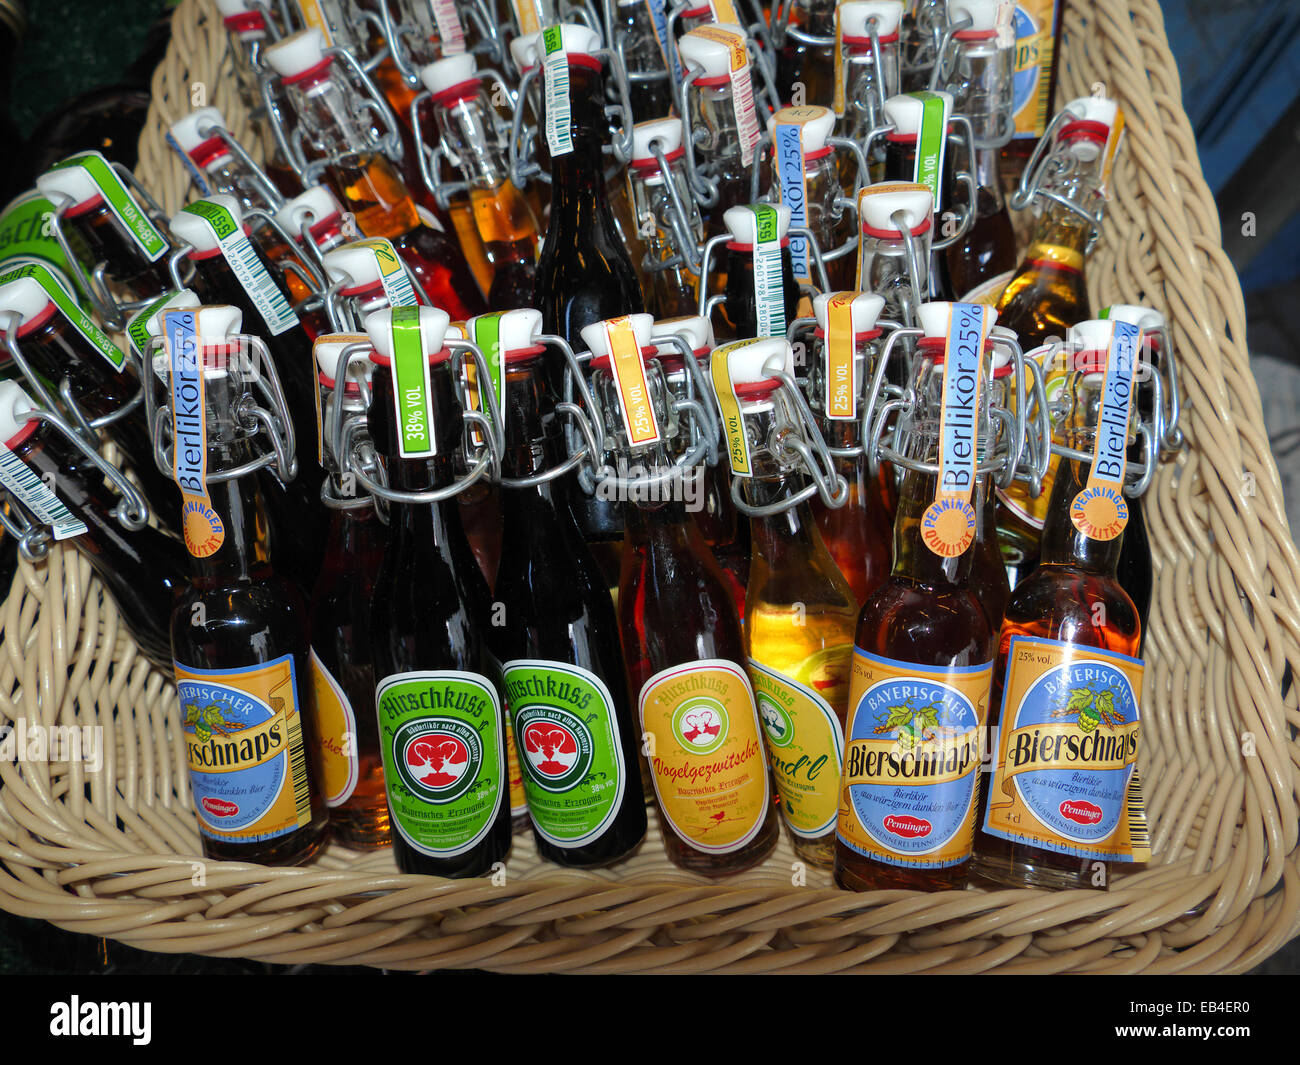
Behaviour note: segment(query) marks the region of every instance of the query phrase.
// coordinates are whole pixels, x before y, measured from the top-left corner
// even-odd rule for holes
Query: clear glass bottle
[[[640,274],[649,312],[660,318],[686,317],[696,313],[698,277],[690,269],[690,262],[698,263],[704,232],[698,204],[691,192],[685,169],[682,124],[678,118],[665,118],[639,123],[633,127],[633,154],[627,171],[631,202],[636,220],[637,234],[649,262],[640,263]],[[665,172],[654,152],[658,149],[668,166]]]

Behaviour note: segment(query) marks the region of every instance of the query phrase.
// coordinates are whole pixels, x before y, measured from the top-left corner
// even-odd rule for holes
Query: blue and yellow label
[[[197,312],[190,310],[164,311],[164,332],[170,365],[170,384],[173,419],[173,478],[182,492],[182,521],[185,544],[191,556],[204,559],[215,553],[224,544],[225,532],[221,518],[212,507],[206,481],[207,439],[205,391],[201,349],[196,333]]]

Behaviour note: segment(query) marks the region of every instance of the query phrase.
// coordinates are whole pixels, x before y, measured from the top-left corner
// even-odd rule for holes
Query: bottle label
[[[753,204],[746,207],[754,214],[753,279],[758,338],[784,337],[786,333],[784,290],[782,275],[782,251],[779,230],[779,217],[775,208],[769,204]]]
[[[661,438],[639,345],[629,316],[622,316],[602,322],[609,354],[610,369],[619,397],[619,408],[630,445],[634,447],[658,443]]]
[[[163,311],[163,333],[169,358],[173,445],[173,479],[182,492],[182,521],[185,544],[191,555],[197,558],[208,558],[221,547],[225,539],[224,525],[212,505],[206,482],[207,451],[205,381],[201,360],[202,356],[196,334],[196,312],[192,309]]]
[[[33,472],[21,459],[3,443],[0,443],[0,484],[28,509],[37,520],[50,528],[55,540],[62,540],[81,535],[88,531],[86,525],[71,514],[50,486]]]
[[[761,137],[761,133],[757,119],[746,40],[743,34],[710,24],[698,27],[691,32],[700,37],[725,45],[729,49],[730,67],[729,75],[734,118],[738,132],[742,167],[749,167],[753,162],[755,150]]]
[[[956,865],[968,859],[972,851],[984,733],[994,663],[990,662],[971,667],[931,668],[881,657],[856,648],[848,713],[848,741],[838,822],[838,840],[854,852],[889,865],[934,869]]]
[[[455,0],[431,0],[432,13],[436,24],[441,56],[445,57],[458,54],[463,54],[466,50],[464,30],[456,8]]]
[[[612,696],[604,682],[590,671],[565,663],[516,659],[504,665],[505,691],[517,738],[527,804],[534,826],[544,840],[564,849],[592,843],[606,831],[621,810],[627,777]]]
[[[126,230],[130,238],[149,261],[154,262],[163,257],[169,249],[169,243],[140,208],[111,164],[100,152],[86,152],[65,159],[49,168],[55,170],[71,167],[81,167],[101,194],[105,203]]]
[[[321,7],[320,0],[296,0],[306,28],[316,28],[321,34],[325,47],[331,47],[336,43],[328,20]]]
[[[542,41],[545,53],[543,64],[544,92],[547,141],[552,157],[573,153],[571,117],[570,84],[567,55],[563,47],[562,31],[558,24],[542,30]]]
[[[506,409],[505,393],[506,377],[504,370],[504,354],[500,340],[501,316],[512,312],[505,311],[489,313],[472,318],[466,324],[468,339],[481,351],[489,376],[491,389],[496,399],[497,409],[503,416]],[[467,375],[470,386],[469,397],[470,409],[478,411],[486,408],[479,393],[478,370],[477,363],[472,360],[467,363]],[[476,427],[473,431],[473,438],[476,445],[483,446],[485,442],[481,431]]]
[[[503,798],[504,757],[500,705],[491,681],[479,674],[449,670],[405,672],[387,677],[377,686],[376,700],[387,795],[394,825],[412,848],[425,855],[447,859],[470,851],[489,834]]]
[[[745,21],[740,16],[732,0],[708,0],[708,6],[711,12],[713,21],[717,23],[740,25],[746,25]]]
[[[48,199],[34,189],[11,201],[0,214],[0,262],[8,266],[11,262],[39,260],[68,280],[79,300],[87,298],[68,259],[53,233],[54,207]]]
[[[983,828],[993,836],[1083,858],[1144,862],[1150,858],[1147,824],[1136,768],[1140,729],[1139,698],[1144,662],[1113,652],[1046,639],[1013,635],[1008,652],[996,760],[990,783],[990,797]]]
[[[313,649],[310,656],[311,679],[315,698],[315,730],[318,746],[316,763],[320,769],[320,787],[327,806],[339,807],[352,796],[359,778],[359,756],[356,718],[347,696],[333,675]]]
[[[507,772],[509,780],[509,799],[512,819],[526,814],[528,810],[527,800],[523,780],[523,772],[519,762],[517,745],[514,737],[510,714],[508,712],[503,715],[504,730],[507,753]]]
[[[285,655],[262,665],[212,671],[174,662],[191,785],[202,834],[213,839],[254,843],[273,839],[298,829],[311,820],[311,796],[297,679],[292,655]]]
[[[751,658],[750,669],[759,715],[767,742],[768,755],[785,819],[793,833],[804,838],[817,838],[835,829],[844,745],[843,727],[826,697],[809,685],[770,669]],[[826,649],[814,657],[839,668],[840,677],[832,673],[823,680],[843,686],[852,646],[846,645]]]
[[[391,309],[391,328],[393,391],[398,430],[399,455],[403,458],[425,458],[437,455],[437,443],[434,431],[429,361],[426,353],[418,306],[402,306]]]
[[[991,308],[977,304],[951,303],[946,340],[941,412],[939,468],[935,499],[921,516],[921,538],[929,550],[937,556],[950,558],[962,555],[975,540],[976,516],[971,501],[976,479],[984,348],[995,314]]]
[[[242,228],[227,209],[209,200],[199,200],[183,207],[182,211],[201,219],[207,224],[217,242],[222,256],[250,300],[258,311],[271,335],[279,335],[298,325],[299,319]]]
[[[854,371],[855,343],[851,309],[858,292],[841,292],[830,295],[827,301],[827,323],[823,353],[826,360],[824,406],[828,420],[856,420],[858,415],[857,406],[857,390]]]
[[[733,477],[752,477],[751,454],[743,417],[730,373],[729,358],[734,350],[753,341],[738,341],[715,348],[710,358],[709,368],[710,378],[722,418],[722,430],[728,446],[728,458]]]
[[[935,214],[940,213],[942,206],[942,180],[944,156],[951,108],[951,97],[934,92],[921,91],[906,94],[922,102],[922,114],[917,143],[913,177],[915,182],[926,186],[932,193]]]
[[[519,35],[524,36],[541,31],[541,20],[544,16],[540,0],[511,0],[511,6],[515,14],[519,29]]]
[[[1051,104],[1051,71],[1055,42],[1054,23],[1059,14],[1060,0],[1017,0],[1013,17],[1015,53],[1012,83],[1015,136],[1036,139],[1041,137],[1047,126]]]
[[[673,85],[680,85],[683,74],[675,40],[669,31],[667,19],[667,0],[644,0],[653,30],[657,46],[665,67],[670,73]]]
[[[416,305],[418,301],[401,259],[392,243],[388,239],[380,237],[359,240],[352,242],[351,247],[361,246],[368,249],[374,254],[379,271],[381,283],[388,303],[391,307]]]
[[[728,854],[745,846],[760,832],[769,811],[771,799],[753,694],[748,677],[736,663],[718,659],[707,659],[664,669],[650,678],[642,688],[638,702],[642,731],[653,736],[651,763],[654,788],[666,822],[683,841],[695,849],[710,854]]]
[[[1106,362],[1105,377],[1097,423],[1093,456],[1085,486],[1073,499],[1070,510],[1071,522],[1080,533],[1094,540],[1109,541],[1119,536],[1127,525],[1129,509],[1123,493],[1127,463],[1128,429],[1133,391],[1132,387],[1135,359],[1143,338],[1141,329],[1128,323],[1113,320]]]
[[[782,203],[791,210],[791,230],[807,227],[807,188],[802,133],[805,124],[825,111],[821,107],[785,107],[774,114],[773,147],[775,164]],[[812,279],[810,264],[811,247],[804,236],[792,232],[789,245],[795,279],[809,284]]]
[[[36,281],[74,331],[117,372],[121,372],[125,364],[125,355],[99,327],[80,305],[76,303],[48,269],[40,264],[32,263],[5,273],[0,278],[0,285],[5,285],[23,278],[30,278]]]

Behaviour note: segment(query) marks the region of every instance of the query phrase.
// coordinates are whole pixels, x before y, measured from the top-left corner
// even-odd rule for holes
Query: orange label
[[[857,391],[854,378],[854,337],[851,312],[852,301],[860,294],[856,292],[841,292],[831,296],[827,303],[827,324],[824,349],[826,360],[826,385],[825,406],[827,417],[833,420],[854,420],[857,416]]]
[[[935,668],[919,666],[874,655],[857,648],[854,654],[847,726],[847,742],[837,828],[838,839],[854,852],[890,865],[938,869],[967,861],[972,851],[993,662],[970,667]]]
[[[744,25],[744,22],[739,15],[736,8],[731,0],[708,0],[708,5],[716,22],[740,25]]]
[[[759,732],[759,722],[753,693],[747,674],[735,663],[718,659],[707,659],[672,667],[653,675],[640,690],[639,707],[642,730],[654,737],[650,757],[655,791],[666,822],[687,845],[708,854],[727,854],[742,848],[758,834],[771,808],[769,776]]]
[[[656,443],[661,439],[651,399],[641,352],[629,317],[623,316],[603,322],[610,358],[610,367],[620,399],[620,409],[630,444],[636,446]]]
[[[834,18],[834,26],[833,71],[834,83],[832,109],[837,118],[842,118],[846,111],[846,96],[845,73],[843,57],[843,36],[838,2],[835,7]]]
[[[352,796],[359,776],[359,761],[355,715],[348,699],[338,682],[313,650],[310,656],[311,681],[315,697],[315,730],[317,742],[316,758],[320,788],[328,806],[339,806]]]
[[[713,25],[707,24],[696,28],[693,32],[698,36],[728,46],[729,52],[732,73],[742,71],[748,65],[748,56],[744,37],[732,31]]]
[[[502,714],[505,727],[510,810],[512,818],[525,814],[528,810],[522,771],[519,761],[511,720],[511,714],[507,712]]]

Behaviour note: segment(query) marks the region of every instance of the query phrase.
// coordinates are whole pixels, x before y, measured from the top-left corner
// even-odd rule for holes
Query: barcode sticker
[[[610,368],[620,400],[619,406],[631,446],[639,446],[658,443],[661,438],[649,389],[640,349],[629,317],[623,316],[603,322],[610,360]]]
[[[52,489],[4,444],[0,442],[0,484],[21,502],[41,523],[50,527],[56,540],[62,540],[81,535],[87,532],[85,524],[71,514]]]
[[[723,44],[729,48],[730,68],[730,82],[734,115],[739,135],[741,160],[743,166],[749,167],[753,161],[755,149],[761,136],[756,114],[745,36],[714,25],[704,25],[691,32],[702,38]]]
[[[80,166],[98,189],[108,207],[126,229],[130,237],[150,262],[156,261],[165,255],[169,247],[167,240],[139,207],[121,179],[106,158],[98,152],[87,152],[67,158],[49,169],[56,170]]]
[[[125,355],[99,327],[80,305],[71,298],[47,268],[37,263],[31,263],[0,276],[0,287],[26,277],[36,281],[67,322],[82,339],[111,365],[119,373],[125,365]]]
[[[755,241],[753,255],[753,279],[758,338],[784,337],[786,332],[784,288],[782,274],[782,252],[776,208],[768,204],[754,204],[747,207],[755,216]]]
[[[547,28],[542,34],[545,56],[543,67],[545,96],[546,130],[547,142],[553,157],[569,154],[573,151],[571,123],[570,88],[567,55],[563,48],[562,27],[556,25]]]
[[[228,210],[216,203],[206,200],[200,200],[185,206],[182,210],[203,220],[209,227],[217,240],[221,253],[244,290],[258,311],[271,335],[278,335],[298,325],[299,319],[247,236]]]
[[[418,302],[413,288],[404,268],[403,262],[392,243],[385,238],[371,238],[353,242],[353,246],[367,247],[375,256],[379,269],[381,282],[389,305],[393,307],[414,305]]]
[[[402,458],[424,458],[436,456],[437,450],[434,429],[429,364],[421,329],[419,307],[393,307],[391,314],[393,392],[397,418],[399,453]]]
[[[819,107],[786,107],[776,113],[773,148],[782,202],[791,210],[790,227],[794,229],[807,227],[807,194],[804,151],[802,135],[804,124],[825,112]],[[791,233],[790,249],[795,280],[811,282],[810,256],[811,249],[805,236]]]
[[[454,0],[431,0],[432,11],[436,25],[441,47],[442,57],[465,53],[466,49],[464,30]]]

